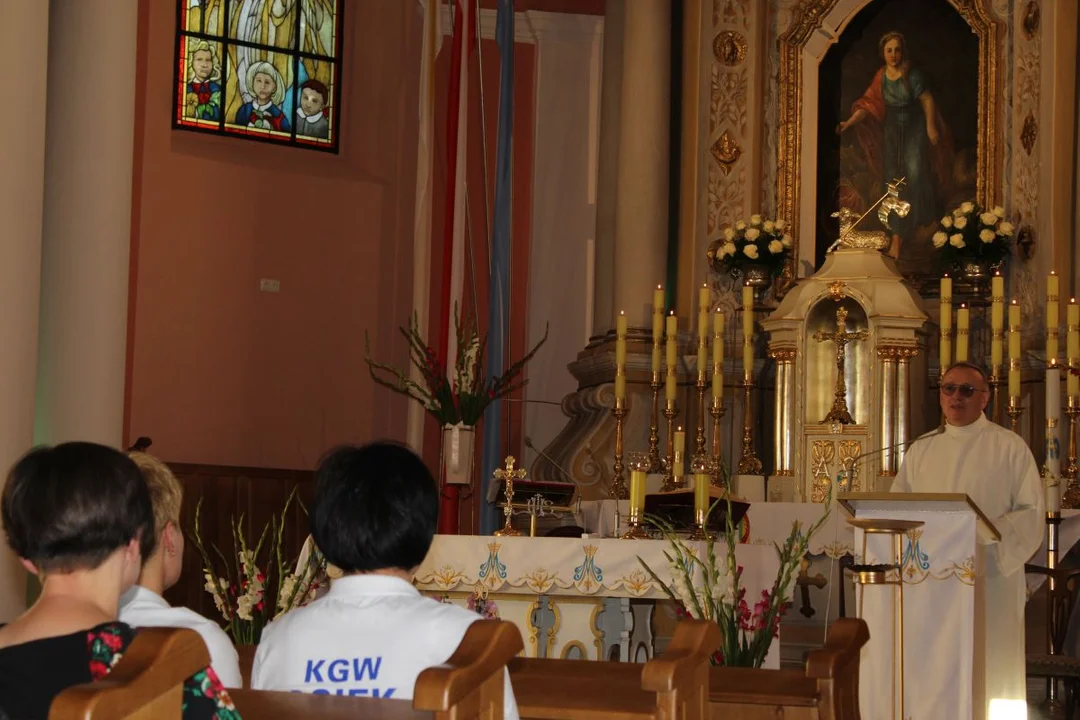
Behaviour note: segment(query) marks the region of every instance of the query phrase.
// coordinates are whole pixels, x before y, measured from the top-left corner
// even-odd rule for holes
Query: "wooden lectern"
[[[984,718],[986,705],[983,546],[1000,540],[1000,533],[966,494],[892,493],[842,493],[836,499],[855,519],[856,569],[864,568],[857,605],[870,630],[870,641],[863,649],[860,671],[860,706],[863,720],[900,720],[904,718]]]

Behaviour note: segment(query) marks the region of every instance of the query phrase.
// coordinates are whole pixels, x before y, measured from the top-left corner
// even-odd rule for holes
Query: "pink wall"
[[[170,109],[176,12],[174,2],[140,0],[140,56],[133,223],[132,293],[125,437],[152,436],[155,452],[168,461],[291,468],[312,468],[323,451],[336,443],[382,437],[404,438],[406,402],[370,382],[364,362],[364,333],[369,330],[376,355],[403,365],[407,360],[396,330],[411,308],[412,222],[415,178],[420,14],[415,3],[360,0],[347,3],[341,111],[341,154],[337,156],[171,130]],[[258,292],[259,278],[279,279],[279,294]]]

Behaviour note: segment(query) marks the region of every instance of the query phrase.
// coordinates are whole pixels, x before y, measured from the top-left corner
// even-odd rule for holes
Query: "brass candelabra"
[[[1078,457],[1077,444],[1077,419],[1080,414],[1080,398],[1071,395],[1067,400],[1067,405],[1065,412],[1068,417],[1068,465],[1063,473],[1069,482],[1062,498],[1062,507],[1068,509],[1080,508],[1080,469],[1077,464]]]
[[[1000,365],[991,367],[991,374],[989,380],[990,389],[992,394],[991,415],[993,421],[1000,424],[1002,405],[1001,401],[1002,369]]]
[[[627,414],[626,402],[625,398],[616,397],[613,412],[616,421],[613,478],[609,489],[611,497],[618,499],[627,499],[629,494],[624,475],[624,468],[623,457],[624,453],[623,432],[624,420]]]
[[[751,405],[752,391],[754,384],[751,374],[747,373],[742,384],[744,388],[744,413],[742,455],[737,466],[737,473],[743,475],[757,475],[762,473],[762,462],[757,456],[753,444],[752,409]]]
[[[1024,410],[1020,397],[1010,396],[1007,410],[1010,420],[1010,429],[1015,433],[1019,433],[1019,422]]]
[[[695,443],[695,450],[692,461],[700,458],[703,462],[706,457],[705,421],[706,411],[705,399],[706,383],[705,375],[703,371],[699,371],[699,374],[696,387],[698,392],[697,419]]]
[[[722,487],[721,458],[721,420],[725,412],[725,409],[722,398],[716,398],[714,397],[709,409],[713,421],[712,440],[711,484],[718,487]]]
[[[651,386],[652,392],[652,400],[650,422],[649,447],[648,455],[649,465],[647,472],[656,473],[660,472],[662,468],[659,452],[659,396],[661,385],[661,379],[659,370],[653,370]],[[654,340],[654,354],[658,352],[659,342]]]
[[[679,485],[676,481],[674,475],[675,454],[674,445],[674,420],[678,413],[674,399],[666,399],[663,413],[666,420],[667,434],[665,455],[662,461],[663,481],[661,492],[666,492],[677,489]]]

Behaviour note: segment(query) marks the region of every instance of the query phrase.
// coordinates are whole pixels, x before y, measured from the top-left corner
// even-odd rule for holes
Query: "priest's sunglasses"
[[[973,385],[965,384],[946,383],[940,386],[941,392],[948,397],[952,397],[953,395],[958,393],[961,398],[966,399],[970,398],[977,392],[987,392],[987,390],[974,387]]]

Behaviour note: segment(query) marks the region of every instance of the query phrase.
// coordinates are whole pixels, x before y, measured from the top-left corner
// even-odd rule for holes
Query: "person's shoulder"
[[[431,626],[440,628],[447,633],[464,633],[469,626],[481,618],[477,613],[451,603],[443,602],[427,596],[420,596],[416,601],[414,616],[417,621]]]

